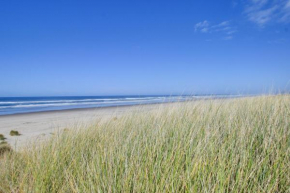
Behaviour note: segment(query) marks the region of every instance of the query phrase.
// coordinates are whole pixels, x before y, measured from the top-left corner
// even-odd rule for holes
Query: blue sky
[[[290,0],[245,0],[201,1],[146,0],[130,1],[108,0],[104,1],[92,0],[81,1],[77,0],[24,1],[16,0],[0,1],[0,96],[33,96],[74,95],[171,94],[194,93],[198,94],[231,93],[241,93],[245,94],[267,92],[271,90],[289,91],[290,71]]]

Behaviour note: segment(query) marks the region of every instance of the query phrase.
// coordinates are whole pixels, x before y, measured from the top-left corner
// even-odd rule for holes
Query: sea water
[[[144,104],[149,104],[169,102],[182,101],[199,98],[218,97],[216,96],[167,96],[161,95],[163,96],[74,96],[52,97],[0,97],[0,115],[5,115],[23,113],[39,112],[44,111],[62,110],[82,108],[110,107],[115,106],[133,105]],[[220,97],[228,97],[226,96],[217,96]]]

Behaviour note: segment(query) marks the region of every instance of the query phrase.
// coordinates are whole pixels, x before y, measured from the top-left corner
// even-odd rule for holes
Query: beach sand
[[[77,109],[69,110],[53,111],[32,113],[9,115],[4,115],[0,116],[0,134],[3,134],[5,137],[7,142],[15,149],[19,149],[27,146],[31,142],[39,140],[41,141],[51,136],[56,132],[67,128],[68,129],[78,128],[79,126],[83,126],[93,124],[97,120],[104,120],[120,116],[128,112],[137,111],[141,112],[153,110],[165,105],[169,105],[171,104],[166,104],[161,104],[140,105],[130,106],[108,107],[99,108]],[[21,135],[19,136],[10,136],[10,130],[17,130]]]

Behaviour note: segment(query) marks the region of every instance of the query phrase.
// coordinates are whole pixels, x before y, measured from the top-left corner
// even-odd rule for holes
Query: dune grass
[[[0,144],[0,158],[1,160],[1,156],[2,156],[7,153],[12,151],[12,149],[9,144],[5,141],[1,141]]]
[[[176,104],[150,112],[132,113],[121,117],[117,119],[113,118],[109,121],[99,122],[87,128],[82,128],[61,133],[55,135],[42,146],[36,145],[19,152],[6,153],[0,162],[0,191],[5,192],[290,192],[290,95],[280,95],[278,96],[264,96],[238,99],[188,102]]]
[[[14,130],[11,130],[10,132],[10,136],[20,136],[21,135],[18,131]]]
[[[3,140],[5,140],[6,139],[3,134],[0,134],[0,141]]]
[[[7,144],[5,136],[2,134],[0,134],[0,156],[5,153],[3,152],[6,152],[6,148],[7,150],[6,145]]]

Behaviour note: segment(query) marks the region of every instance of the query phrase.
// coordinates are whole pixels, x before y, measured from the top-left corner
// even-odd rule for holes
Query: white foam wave
[[[78,102],[82,103],[80,102],[95,101],[115,101],[128,100],[137,99],[135,100],[142,99],[147,99],[145,98],[123,98],[118,99],[91,99],[75,100],[63,100],[47,101],[25,101],[9,102],[0,102],[0,104],[4,104],[2,105],[9,104],[21,104],[38,103],[67,103],[65,102],[70,103]]]
[[[83,102],[88,101],[100,101],[105,100],[103,101],[112,100],[110,101],[119,100],[117,99],[86,99],[82,100],[62,100],[46,101],[25,101],[9,102],[0,102],[0,104],[22,104],[37,103],[57,103],[72,102],[81,102],[85,101]]]
[[[116,101],[98,102],[86,102],[80,103],[74,102],[64,103],[60,103],[42,104],[30,104],[26,105],[24,104],[20,104],[12,106],[4,106],[0,107],[0,109],[11,108],[32,108],[41,107],[45,108],[46,107],[67,106],[71,106],[88,105],[95,105],[106,104],[110,104],[129,103],[127,104],[133,103],[137,103],[137,104],[141,102],[148,102],[156,100],[162,101],[161,99],[155,98],[151,98],[153,99],[136,100],[132,100],[120,101],[122,100]]]
[[[59,100],[41,101],[16,101],[0,102],[0,104],[4,105],[7,104],[7,105],[12,104],[21,104],[38,103],[70,103],[79,102],[96,101],[114,101],[131,100],[142,100],[146,99],[163,98],[167,98],[165,97],[151,97],[133,98],[128,97],[126,98],[107,98],[93,99],[89,99],[71,100]]]

